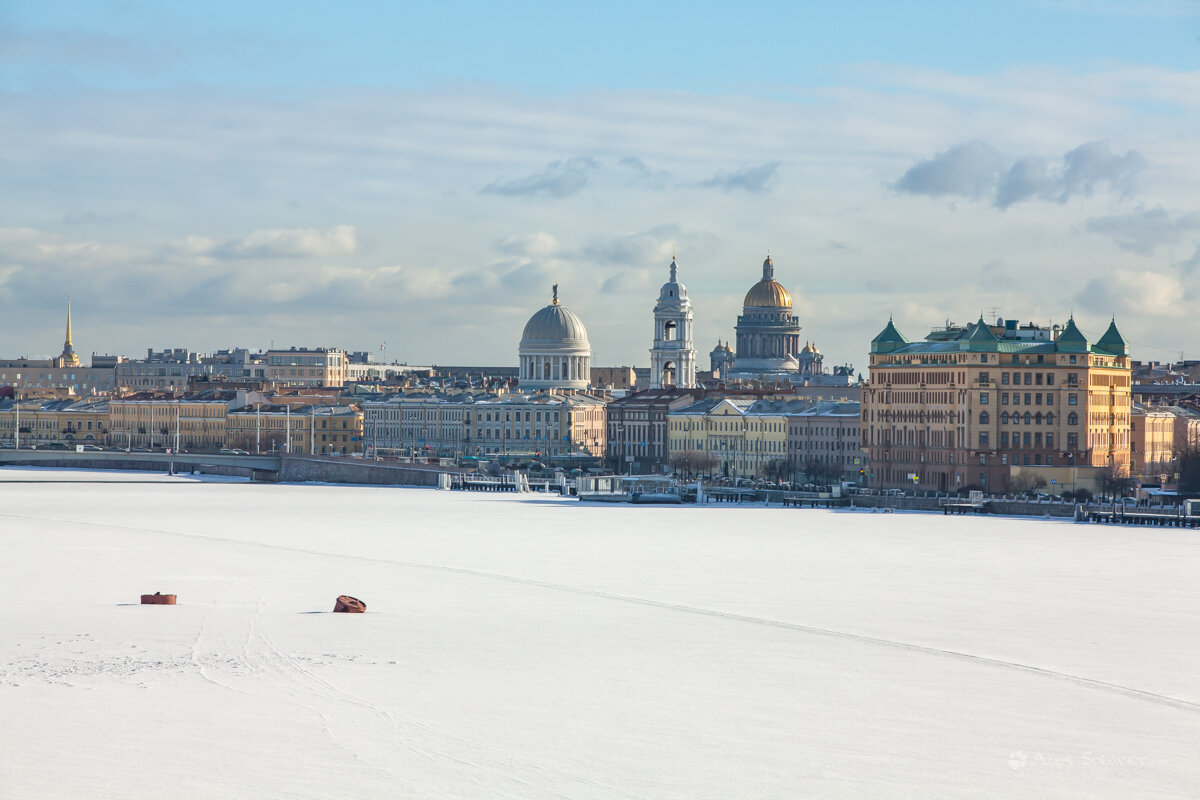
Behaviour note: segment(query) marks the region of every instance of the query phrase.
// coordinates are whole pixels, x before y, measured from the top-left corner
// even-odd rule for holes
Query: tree
[[[1178,490],[1183,493],[1200,493],[1200,449],[1190,449],[1180,454],[1179,466],[1180,478],[1178,484]]]
[[[1134,479],[1129,477],[1115,464],[1110,464],[1100,472],[1098,479],[1102,495],[1113,497],[1124,496],[1134,486]]]

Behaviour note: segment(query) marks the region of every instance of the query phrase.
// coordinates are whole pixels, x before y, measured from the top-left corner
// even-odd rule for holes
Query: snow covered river
[[[1200,537],[1193,531],[1092,526],[1053,521],[739,507],[591,506],[568,500],[386,488],[203,482],[154,476],[54,473],[56,482],[24,483],[47,472],[4,468],[0,486],[0,798],[680,798],[1180,798],[1200,796]],[[329,614],[339,593],[361,598],[366,615]],[[177,593],[178,606],[139,606],[140,593]]]

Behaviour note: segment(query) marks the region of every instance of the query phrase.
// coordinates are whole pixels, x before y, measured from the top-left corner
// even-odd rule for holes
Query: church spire
[[[769,281],[774,280],[774,269],[773,262],[769,254],[763,263],[763,274],[762,281]]]
[[[670,266],[670,282],[677,282],[677,263],[674,254]]]
[[[61,366],[72,367],[80,365],[80,361],[73,348],[70,294],[68,296],[67,319],[64,346],[63,351],[58,360]]]

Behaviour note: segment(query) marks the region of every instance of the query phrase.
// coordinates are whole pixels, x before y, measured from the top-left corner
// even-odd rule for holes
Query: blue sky
[[[83,353],[281,343],[372,348],[380,342],[413,363],[511,363],[522,323],[545,299],[553,280],[590,328],[597,364],[646,364],[652,304],[674,245],[697,310],[697,349],[730,337],[741,299],[769,247],[805,330],[832,362],[864,365],[866,344],[891,313],[910,338],[947,319],[967,321],[986,308],[1044,324],[1074,313],[1097,336],[1114,313],[1147,359],[1200,351],[1200,324],[1186,310],[1200,299],[1200,206],[1193,191],[1200,174],[1200,2],[1030,3],[605,3],[0,3],[0,304],[0,349],[9,355],[56,353],[64,294],[74,290],[77,344]]]
[[[347,2],[66,3],[50,2],[5,3],[1,16],[9,46],[24,41],[2,75],[4,89],[27,91],[81,87],[123,90],[195,85],[305,89],[330,86],[426,86],[446,81],[484,81],[549,92],[591,87],[775,94],[794,81],[818,86],[853,79],[857,63],[906,64],[978,75],[1022,63],[1079,67],[1117,61],[1181,69],[1195,68],[1200,53],[1200,6],[1191,2],[1087,3],[1009,1],[1005,2],[683,3],[445,2],[441,3]]]

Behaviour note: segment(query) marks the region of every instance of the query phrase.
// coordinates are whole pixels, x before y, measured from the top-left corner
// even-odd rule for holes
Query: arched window
[[[1035,415],[1035,424],[1041,425],[1043,421],[1043,416],[1041,412],[1037,412]]]
[[[1068,424],[1073,426],[1078,424],[1078,416],[1076,412],[1070,412],[1068,415]]]
[[[673,341],[676,339],[677,331],[677,326],[675,321],[668,321],[664,323],[663,334],[663,339],[666,341]]]
[[[989,423],[989,414],[985,411],[981,411],[979,415],[979,422],[981,425]]]
[[[1053,412],[1048,412],[1046,415],[1046,425],[1054,425],[1054,416]]]
[[[1002,424],[1009,424],[1009,416],[1008,412],[1002,412],[1000,420]]]
[[[1024,425],[1028,425],[1032,424],[1032,416],[1030,412],[1025,412],[1024,417]]]

